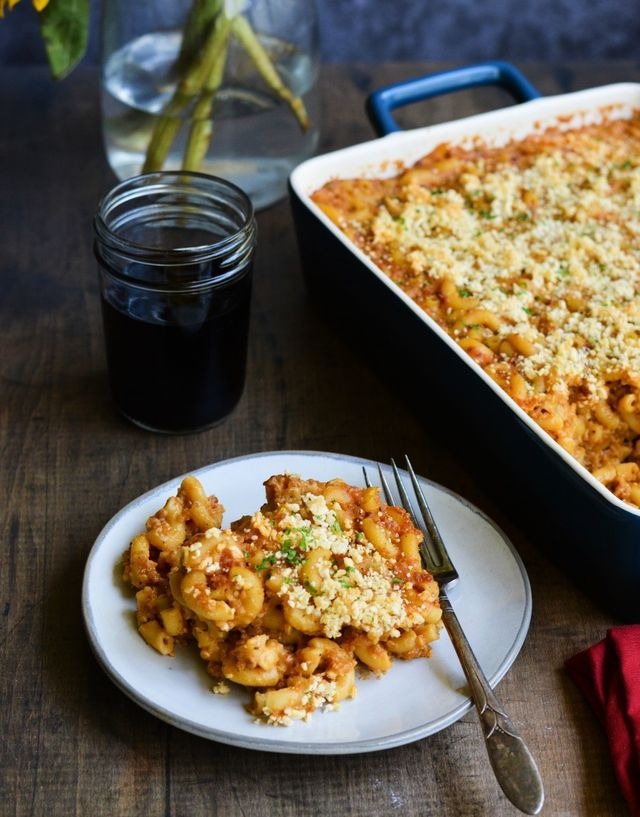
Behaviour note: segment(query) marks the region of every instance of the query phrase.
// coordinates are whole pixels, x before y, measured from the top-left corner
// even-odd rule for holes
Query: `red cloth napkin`
[[[619,783],[633,816],[640,817],[640,623],[609,629],[605,639],[566,661],[565,667],[570,677],[583,694],[595,712],[607,734],[610,750]]]

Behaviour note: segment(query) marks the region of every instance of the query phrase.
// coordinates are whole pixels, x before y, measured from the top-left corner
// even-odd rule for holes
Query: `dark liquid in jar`
[[[149,429],[171,432],[193,431],[213,425],[228,415],[240,399],[244,386],[252,270],[247,268],[231,281],[213,288],[207,293],[161,295],[114,285],[101,294],[110,387],[117,406],[129,419]]]

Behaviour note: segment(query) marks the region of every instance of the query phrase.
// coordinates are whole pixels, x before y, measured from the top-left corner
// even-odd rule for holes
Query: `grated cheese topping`
[[[309,718],[315,709],[337,710],[341,702],[356,696],[355,674],[358,662],[379,677],[389,670],[395,657],[410,660],[431,655],[431,643],[438,638],[442,613],[437,582],[421,565],[419,550],[422,535],[404,508],[385,505],[376,487],[361,488],[336,479],[325,482],[280,473],[265,481],[267,502],[253,516],[243,516],[224,529],[215,526],[223,523],[200,514],[179,518],[174,531],[155,547],[140,533],[131,542],[123,575],[136,589],[137,619],[141,636],[162,655],[174,655],[174,646],[194,640],[213,679],[212,693],[227,696],[235,683],[252,692],[249,711],[261,721],[284,726]],[[194,495],[205,496],[203,487],[194,476],[182,481]],[[209,506],[221,507],[214,497],[208,497]]]
[[[441,144],[409,168],[391,178],[332,179],[311,196],[330,219],[442,328],[535,422],[620,499],[640,508],[640,112],[611,108],[580,127],[572,119],[494,147],[477,142],[472,146]]]
[[[288,706],[281,710],[273,711],[267,705],[261,708],[260,712],[267,722],[273,725],[290,726],[296,721],[302,721],[309,722],[313,711],[320,709],[328,711],[339,711],[339,704],[334,702],[336,694],[336,681],[328,681],[316,675],[309,679],[298,706]]]
[[[517,333],[533,343],[535,351],[516,365],[530,384],[539,376],[549,376],[547,392],[562,392],[579,383],[597,400],[606,396],[605,381],[623,370],[629,383],[640,386],[640,157],[630,160],[618,141],[606,142],[585,133],[572,141],[572,149],[556,149],[534,156],[529,166],[521,169],[507,162],[487,170],[482,157],[475,162],[475,171],[462,173],[454,188],[443,191],[408,182],[391,208],[381,204],[372,224],[374,246],[394,256],[404,256],[413,273],[435,282],[450,276],[461,297],[471,297],[501,320],[497,335]]]
[[[323,635],[329,638],[339,637],[347,625],[370,635],[374,639],[398,636],[402,630],[424,623],[424,617],[405,603],[403,584],[392,571],[389,563],[361,533],[349,528],[342,529],[335,513],[329,506],[324,496],[307,493],[302,496],[303,508],[295,504],[284,505],[285,512],[271,532],[279,547],[269,564],[272,574],[283,579],[276,594],[291,607],[299,610],[317,621]],[[327,556],[314,562],[312,581],[303,564],[312,552],[322,550]]]

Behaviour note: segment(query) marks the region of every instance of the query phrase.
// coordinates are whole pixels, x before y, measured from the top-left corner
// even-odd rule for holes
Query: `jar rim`
[[[250,199],[242,189],[226,179],[199,172],[175,170],[145,173],[121,181],[104,195],[99,202],[94,220],[94,231],[97,241],[111,253],[152,266],[173,266],[210,261],[240,250],[247,240],[253,241],[255,232],[255,219],[253,206]],[[186,209],[189,194],[219,207],[223,203],[232,208],[240,222],[234,231],[208,243],[182,247],[160,248],[141,243],[120,235],[109,221],[115,210],[122,205],[164,194],[184,194],[185,200],[182,206]]]

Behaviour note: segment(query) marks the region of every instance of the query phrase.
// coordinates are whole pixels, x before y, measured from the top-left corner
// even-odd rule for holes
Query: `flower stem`
[[[192,112],[190,129],[182,165],[182,170],[198,170],[206,154],[213,133],[212,116],[211,117],[214,98],[222,82],[228,48],[230,29],[230,22],[224,14],[219,17],[217,24],[223,28],[217,57]]]
[[[186,107],[193,102],[215,69],[221,49],[228,36],[228,20],[222,11],[217,17],[215,24],[210,31],[197,58],[186,70],[164,112],[157,121],[148,148],[142,172],[148,172],[161,169],[168,155],[170,149],[182,125],[180,116]]]
[[[231,36],[235,38],[246,52],[267,85],[288,104],[302,129],[308,130],[309,118],[302,99],[294,94],[283,82],[269,55],[246,18],[241,12],[227,18],[222,0],[193,0],[186,24],[182,45],[173,69],[179,79],[173,95],[156,121],[147,150],[142,172],[161,170],[180,131],[186,111],[192,106],[190,117],[191,122],[182,164],[184,170],[197,170],[205,156],[213,133],[212,112],[214,98],[221,85]]]
[[[180,51],[173,67],[174,76],[180,78],[188,69],[190,64],[194,62],[204,43],[207,35],[215,21],[216,17],[221,10],[222,0],[193,0],[185,22],[181,44]]]
[[[243,15],[239,15],[232,20],[233,33],[253,61],[257,69],[269,87],[288,104],[303,130],[307,130],[309,126],[309,119],[302,99],[295,95],[291,91],[283,82],[268,54],[259,40],[247,19]]]

